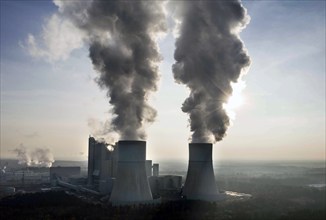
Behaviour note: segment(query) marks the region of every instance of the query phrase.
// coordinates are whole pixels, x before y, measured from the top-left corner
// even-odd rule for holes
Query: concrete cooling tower
[[[194,200],[215,201],[222,199],[222,195],[219,194],[215,180],[212,161],[212,143],[189,143],[189,161],[187,175],[185,183],[182,194],[188,199]]]
[[[146,141],[133,141],[118,141],[118,160],[117,177],[114,183],[112,193],[110,199],[111,203],[131,203],[144,202],[152,200],[152,196],[149,184],[146,173],[145,161],[146,161]]]

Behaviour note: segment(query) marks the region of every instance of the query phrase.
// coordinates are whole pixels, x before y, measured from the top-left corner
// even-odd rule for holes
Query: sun
[[[230,96],[227,102],[223,104],[223,107],[226,112],[231,119],[235,119],[235,109],[239,108],[240,106],[244,104],[245,100],[243,96],[242,95],[242,91],[245,87],[246,86],[244,81],[240,81],[237,83],[232,83],[231,81],[231,86],[233,90],[232,96]]]

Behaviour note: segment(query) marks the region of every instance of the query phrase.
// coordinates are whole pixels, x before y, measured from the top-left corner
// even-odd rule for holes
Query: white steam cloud
[[[25,42],[26,43],[21,43],[21,46],[26,49],[29,54],[34,57],[43,59],[49,62],[52,62],[60,60],[66,60],[69,56],[72,51],[79,48],[83,47],[85,39],[83,32],[74,25],[67,19],[63,18],[60,14],[53,14],[46,22],[42,29],[41,35],[36,38],[33,34],[29,34]]]
[[[28,151],[25,146],[21,144],[18,148],[14,149],[13,151],[16,155],[19,164],[29,166],[47,167],[51,167],[53,162],[55,161],[53,156],[50,150],[48,149],[41,148],[37,148],[31,151]]]
[[[192,1],[181,1],[176,4],[178,8],[176,17],[178,34],[174,56],[176,62],[173,66],[174,79],[179,83],[185,84],[190,90],[190,95],[184,102],[181,110],[189,115],[190,126],[192,133],[191,142],[214,142],[222,140],[230,123],[230,118],[225,109],[224,105],[232,95],[234,91],[232,84],[238,83],[241,77],[246,71],[250,64],[250,59],[239,36],[240,31],[244,28],[249,21],[246,11],[238,0],[220,1],[207,1],[196,0]]]

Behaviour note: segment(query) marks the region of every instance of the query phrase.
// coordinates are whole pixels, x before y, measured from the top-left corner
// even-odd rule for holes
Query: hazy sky
[[[237,115],[224,140],[215,144],[214,151],[215,159],[246,159],[265,160],[274,159],[278,160],[291,159],[325,159],[325,1],[244,1],[243,4],[247,9],[251,19],[250,23],[240,35],[251,57],[252,63],[250,70],[244,78],[247,86],[243,92],[244,104],[236,110]],[[88,57],[88,50],[86,46],[80,48],[80,43],[75,31],[53,14],[58,12],[57,6],[50,1],[2,1],[1,0],[1,157],[14,157],[12,150],[22,144],[29,149],[44,147],[51,149],[56,159],[66,159],[83,160],[87,158],[88,136],[92,131],[88,124],[89,120],[102,121],[110,118],[108,99],[94,81],[96,74]],[[158,42],[163,58],[160,68],[161,79],[158,92],[153,95],[151,102],[158,112],[157,120],[148,128],[147,157],[154,160],[167,159],[186,159],[188,155],[188,139],[190,135],[188,124],[188,116],[181,111],[181,105],[189,93],[185,87],[174,82],[171,66],[175,62],[173,58],[175,40],[171,28],[168,34]],[[33,35],[38,46],[34,48],[31,39],[28,44],[29,33]],[[79,48],[68,55],[71,47]]]

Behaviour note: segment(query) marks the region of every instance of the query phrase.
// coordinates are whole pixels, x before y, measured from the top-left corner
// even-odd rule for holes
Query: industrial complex
[[[6,195],[19,192],[24,192],[25,186],[34,186],[40,190],[70,190],[80,195],[85,194],[94,196],[99,198],[114,205],[153,203],[159,203],[163,201],[185,199],[195,200],[214,201],[222,200],[226,196],[222,193],[219,193],[215,180],[212,158],[212,144],[208,143],[189,143],[189,158],[188,169],[186,179],[179,175],[160,175],[158,163],[154,163],[150,160],[146,159],[146,142],[135,140],[122,140],[113,145],[109,145],[104,142],[97,141],[94,137],[90,136],[88,142],[88,162],[87,170],[82,170],[80,166],[28,167],[21,169],[1,172],[1,195]]]

